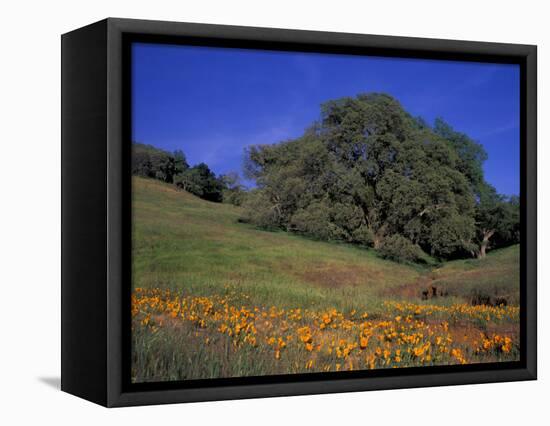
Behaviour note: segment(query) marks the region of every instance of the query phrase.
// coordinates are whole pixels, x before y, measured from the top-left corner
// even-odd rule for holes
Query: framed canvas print
[[[536,46],[117,19],[107,19],[62,36],[62,390],[107,406],[118,406],[536,379]]]

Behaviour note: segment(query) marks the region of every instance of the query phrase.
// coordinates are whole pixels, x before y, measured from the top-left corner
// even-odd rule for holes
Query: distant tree
[[[173,154],[159,149],[153,146],[137,143],[132,144],[133,151],[132,162],[132,173],[136,175],[157,179],[169,183],[173,183],[176,175],[183,172],[188,166],[182,151],[177,151]]]
[[[496,189],[485,181],[483,170],[483,164],[487,159],[487,154],[483,147],[465,134],[456,131],[448,124],[438,117],[434,125],[434,132],[449,142],[458,155],[459,159],[456,168],[467,177],[476,200],[475,212],[476,234],[470,253],[479,258],[485,257],[488,249],[502,247],[519,242],[519,199],[515,197],[506,197],[497,193]]]
[[[487,249],[501,247],[519,242],[519,201],[518,197],[505,197],[498,194],[494,188],[488,184],[484,184],[480,194],[480,199],[476,207],[476,222],[477,226],[476,241],[477,245],[472,252],[479,258],[485,258]]]
[[[138,143],[132,143],[132,174],[145,177],[149,177],[154,178],[156,174],[153,168],[152,159],[152,154],[156,149],[150,145],[146,145]]]
[[[190,168],[185,155],[182,150],[177,150],[172,153],[159,149],[153,146],[139,143],[132,143],[132,174],[145,177],[157,179],[169,183],[173,183],[189,192],[209,201],[221,202],[223,198],[223,192],[228,189],[234,192],[235,204],[239,197],[244,198],[244,194],[236,194],[241,187],[238,181],[238,175],[232,179],[225,177],[226,181],[217,178],[206,164],[202,163]]]
[[[226,174],[220,176],[220,180],[224,188],[223,191],[223,202],[232,204],[238,206],[242,205],[245,199],[246,195],[246,188],[242,184],[238,173],[233,171]]]
[[[209,168],[204,162],[187,169],[182,173],[176,176],[175,180],[175,184],[179,187],[193,194],[210,201],[221,202],[223,197],[223,191],[224,187],[222,183]]]
[[[182,173],[189,168],[189,164],[187,162],[186,157],[182,150],[175,150],[173,154],[174,160],[174,175],[180,174]]]

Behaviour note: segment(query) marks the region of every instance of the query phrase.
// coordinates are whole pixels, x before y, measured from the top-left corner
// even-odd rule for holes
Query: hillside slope
[[[473,259],[459,260],[448,262],[439,268],[435,269],[432,274],[433,284],[450,295],[462,296],[474,303],[490,302],[494,303],[496,299],[505,299],[507,303],[519,305],[520,259],[519,244],[509,247],[489,252],[486,258],[481,260]]]
[[[202,294],[216,291],[225,285],[234,285],[258,299],[258,303],[299,306],[324,305],[336,306],[345,309],[366,308],[379,291],[416,281],[422,272],[412,267],[380,259],[374,252],[346,245],[315,241],[282,232],[266,232],[238,222],[239,208],[233,206],[208,202],[159,181],[133,177],[134,283],[135,287],[180,289]]]

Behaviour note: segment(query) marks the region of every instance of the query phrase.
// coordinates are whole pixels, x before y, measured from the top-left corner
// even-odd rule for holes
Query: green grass
[[[434,270],[432,274],[433,284],[445,291],[451,296],[456,296],[468,299],[476,295],[485,295],[489,297],[498,297],[505,298],[508,304],[519,305],[519,245],[509,247],[489,252],[486,258],[481,260],[475,259],[458,260],[445,263],[441,267]]]

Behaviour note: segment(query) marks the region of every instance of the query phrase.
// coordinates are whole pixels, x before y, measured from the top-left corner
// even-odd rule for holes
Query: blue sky
[[[169,151],[182,149],[191,165],[205,161],[216,174],[232,171],[241,172],[244,147],[253,144],[269,144],[300,136],[311,123],[319,118],[319,105],[327,100],[369,92],[384,92],[396,97],[411,115],[421,116],[431,124],[436,117],[442,117],[457,130],[464,132],[483,145],[490,156],[484,167],[486,179],[505,195],[519,194],[519,66],[513,65],[372,57],[167,45],[135,43],[132,54],[132,110],[132,137],[134,141],[150,144]]]

